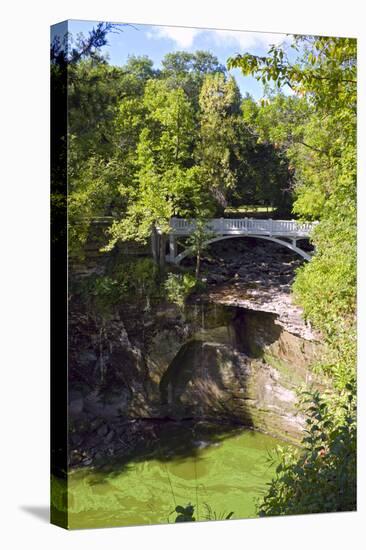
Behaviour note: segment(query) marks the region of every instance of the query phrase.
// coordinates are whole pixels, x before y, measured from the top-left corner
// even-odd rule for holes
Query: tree
[[[122,25],[100,22],[91,30],[86,38],[81,33],[74,42],[72,35],[66,32],[63,36],[57,35],[53,38],[50,51],[51,71],[51,127],[52,131],[51,140],[51,214],[52,222],[59,226],[59,236],[65,232],[62,227],[65,223],[67,207],[67,196],[65,192],[65,181],[69,182],[72,175],[72,166],[70,171],[69,139],[69,125],[70,121],[68,116],[69,98],[69,85],[73,70],[79,63],[88,60],[92,60],[96,62],[104,62],[99,49],[107,43],[107,35],[111,32],[120,32]]]
[[[196,152],[198,161],[204,170],[213,194],[218,206],[222,208],[227,205],[227,191],[234,188],[236,183],[236,174],[233,168],[233,148],[235,141],[235,118],[240,112],[240,93],[235,80],[231,77],[227,79],[220,73],[205,76],[200,93],[199,101],[200,109],[200,121],[199,140]]]
[[[228,65],[241,67],[245,74],[252,73],[266,82],[273,81],[279,86],[287,83],[301,98],[275,97],[262,112],[262,127],[269,138],[279,144],[285,151],[295,171],[296,193],[294,212],[307,219],[320,219],[320,223],[313,235],[313,239],[317,252],[313,260],[302,269],[295,282],[295,291],[304,308],[306,314],[324,334],[329,341],[338,341],[338,337],[349,331],[354,322],[355,300],[356,169],[356,41],[352,39],[301,36],[295,38],[294,47],[303,52],[297,63],[289,64],[282,47],[272,47],[267,58],[247,54],[231,59]]]
[[[188,97],[182,89],[178,88],[171,89],[166,81],[162,80],[150,80],[146,86],[144,100],[144,104],[147,110],[149,122],[151,123],[151,134],[152,146],[155,150],[156,164],[159,164],[159,169],[164,171],[175,166],[185,166],[189,160],[193,145],[194,135],[194,119],[193,110]]]
[[[125,214],[121,220],[114,222],[110,230],[111,239],[107,249],[111,249],[118,240],[127,240],[132,239],[145,242],[152,232],[159,241],[159,263],[164,264],[166,238],[170,230],[169,220],[174,215],[183,215],[189,212],[194,215],[199,209],[206,208],[207,201],[204,197],[205,186],[198,167],[190,166],[195,128],[192,108],[188,98],[182,89],[171,88],[165,80],[149,80],[146,86],[143,102],[146,110],[146,121],[148,125],[140,132],[136,160],[137,169],[133,186],[131,181],[120,187],[120,191],[127,199],[128,206]]]
[[[199,102],[199,95],[205,76],[209,74],[225,74],[225,67],[219,63],[217,58],[209,52],[199,50],[193,53],[182,51],[167,53],[162,62],[162,66],[161,77],[168,81],[170,86],[183,89],[190,99],[195,112],[198,114]]]
[[[128,57],[127,62],[123,68],[126,73],[131,75],[132,77],[136,77],[138,81],[142,82],[144,84],[148,80],[154,78],[159,75],[159,71],[155,70],[153,67],[153,62],[147,55],[141,56],[136,56],[132,55]]]
[[[253,74],[264,82],[272,82],[279,87],[287,84],[301,99],[276,98],[263,113],[267,135],[281,144],[294,168],[296,199],[293,210],[305,219],[319,218],[320,222],[313,234],[316,253],[312,260],[298,271],[294,285],[295,296],[304,309],[305,314],[323,334],[328,346],[328,353],[319,368],[332,377],[334,389],[326,396],[313,395],[308,420],[309,435],[305,434],[303,441],[303,451],[300,457],[284,455],[277,470],[277,475],[261,505],[263,514],[294,513],[347,510],[355,509],[356,464],[355,349],[356,235],[356,43],[355,39],[296,36],[293,46],[300,54],[296,63],[289,63],[283,47],[271,47],[268,56],[262,57],[246,54],[229,60],[229,66],[242,68],[244,74]]]
[[[279,143],[267,136],[264,131],[265,125],[262,114],[266,105],[262,106],[247,95],[241,103],[241,117],[236,121],[235,154],[235,162],[234,166],[237,174],[237,184],[229,196],[230,201],[235,205],[245,204],[273,206],[283,215],[287,215],[291,212],[293,190],[292,171],[289,166],[289,161],[284,150],[280,148]]]
[[[136,171],[135,154],[144,115],[143,96],[144,86],[139,77],[131,74],[124,69],[115,68],[103,63],[87,60],[81,62],[69,69],[68,104],[68,174],[69,232],[69,245],[73,253],[81,254],[89,235],[92,220],[96,217],[113,215],[117,212],[122,213],[126,207],[126,200],[119,191],[120,187],[130,183]]]
[[[190,248],[191,252],[196,258],[196,262],[195,275],[197,281],[200,272],[201,260],[202,254],[206,246],[206,242],[213,236],[213,233],[207,228],[208,220],[207,218],[199,217],[196,220],[196,224],[194,230],[187,240],[187,243]]]
[[[87,38],[81,33],[74,39],[71,33],[67,33],[63,36],[56,35],[51,44],[51,66],[66,67],[75,64],[84,59],[102,60],[100,49],[108,43],[107,37],[110,32],[122,32],[122,27],[126,25],[106,22],[100,22],[89,31]]]

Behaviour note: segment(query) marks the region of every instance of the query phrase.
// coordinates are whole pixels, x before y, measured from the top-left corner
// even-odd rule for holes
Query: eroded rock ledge
[[[243,283],[234,283],[217,286],[212,290],[209,291],[208,298],[211,302],[253,310],[276,314],[276,318],[275,322],[280,325],[287,331],[309,341],[320,341],[320,335],[312,328],[310,324],[304,321],[301,308],[294,304],[290,292],[285,290],[280,291],[275,287],[263,287],[259,286],[245,287]]]

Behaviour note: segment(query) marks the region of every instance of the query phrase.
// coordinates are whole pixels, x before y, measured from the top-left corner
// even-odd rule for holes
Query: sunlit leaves
[[[307,414],[306,428],[301,450],[279,448],[277,456],[278,464],[276,474],[259,506],[259,515],[264,516],[346,511],[355,510],[356,494],[356,432],[354,387],[350,386],[336,399],[322,396],[317,392],[303,396]]]
[[[227,191],[235,186],[238,177],[232,162],[236,139],[235,130],[235,117],[240,113],[240,93],[234,78],[226,79],[224,75],[219,73],[211,75],[207,75],[203,82],[199,98],[200,112],[200,123],[199,138],[197,146],[197,159],[205,171],[207,181],[211,188],[216,201],[222,206],[227,205]]]

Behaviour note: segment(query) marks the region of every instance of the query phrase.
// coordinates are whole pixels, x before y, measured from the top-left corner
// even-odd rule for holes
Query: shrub
[[[169,273],[165,282],[164,286],[167,293],[167,296],[170,301],[176,304],[180,307],[183,307],[187,298],[197,287],[197,280],[192,274],[188,273],[181,274]]]
[[[279,448],[277,457],[280,461],[277,467],[275,477],[270,484],[269,489],[259,506],[259,516],[265,516],[344,511],[354,511],[356,507],[356,412],[354,390],[350,385],[336,403],[325,396],[320,396],[318,392],[307,396],[307,427],[302,441],[303,447],[300,452],[287,449]]]

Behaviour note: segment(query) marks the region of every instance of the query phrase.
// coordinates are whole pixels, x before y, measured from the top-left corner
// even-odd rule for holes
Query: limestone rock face
[[[316,377],[309,367],[320,353],[321,347],[318,342],[305,339],[284,329],[277,321],[277,315],[234,307],[207,305],[199,307],[195,306],[186,312],[185,329],[177,325],[155,335],[146,351],[154,369],[149,370],[159,388],[159,414],[177,420],[185,418],[206,418],[212,421],[225,420],[241,423],[287,440],[299,442],[304,423],[304,417],[298,412],[296,390],[300,385],[321,387],[322,381]]]
[[[196,417],[224,418],[243,421],[247,421],[250,426],[250,419],[246,418],[245,411],[237,402],[237,396],[245,391],[246,380],[251,370],[247,359],[241,354],[224,344],[191,340],[184,345],[172,362],[162,378],[160,385],[162,407],[168,416],[179,417],[191,416]]]
[[[313,350],[310,342],[305,343],[299,338],[286,332],[280,327],[275,327],[272,334],[254,330],[259,319],[251,319],[253,311],[246,320],[246,334],[249,338],[251,346],[246,345],[242,321],[234,320],[233,325],[216,327],[198,331],[190,340],[183,345],[166,370],[160,381],[161,412],[168,417],[178,419],[190,417],[238,422],[294,442],[300,441],[305,418],[297,411],[296,387],[301,383],[309,384],[315,380],[308,367],[313,355],[306,353]],[[294,364],[293,359],[297,351],[298,364]],[[244,348],[247,354],[240,350]]]

